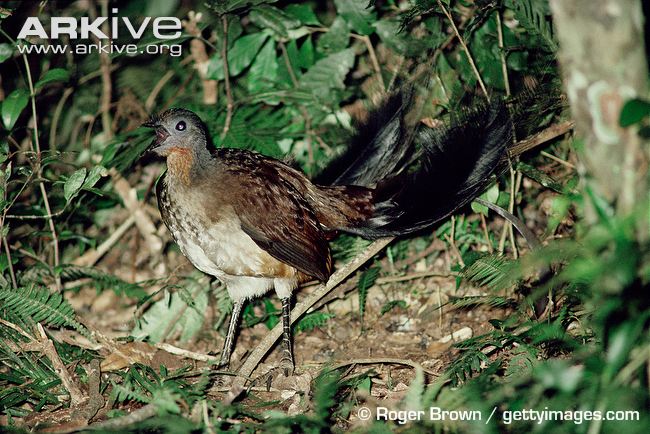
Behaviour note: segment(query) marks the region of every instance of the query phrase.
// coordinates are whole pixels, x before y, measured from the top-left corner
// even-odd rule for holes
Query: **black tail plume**
[[[391,95],[381,105],[370,112],[365,122],[360,123],[357,127],[357,133],[343,155],[335,160],[313,181],[318,184],[334,186],[341,185],[354,185],[368,187],[374,187],[377,182],[388,177],[394,177],[407,167],[413,156],[413,142],[414,128],[406,125],[405,116],[411,108],[414,98],[412,88],[405,88],[398,92]]]
[[[409,159],[408,151],[413,151],[410,138],[399,136],[396,140],[397,146],[380,140],[373,141],[366,155],[362,154],[352,165],[352,169],[344,172],[337,182],[348,183],[374,188],[374,210],[372,216],[361,224],[342,230],[368,238],[375,238],[408,234],[424,229],[449,216],[480,194],[490,181],[490,176],[506,158],[507,150],[513,139],[513,127],[511,117],[504,103],[496,102],[475,109],[450,122],[447,126],[419,131],[417,139],[421,149],[416,159],[417,167],[413,170],[404,171],[403,162]],[[397,120],[392,118],[385,127],[393,132]],[[384,136],[381,127],[375,137]],[[399,153],[394,156],[389,154],[394,150]],[[387,172],[391,168],[399,171]],[[385,164],[389,161],[397,164]]]

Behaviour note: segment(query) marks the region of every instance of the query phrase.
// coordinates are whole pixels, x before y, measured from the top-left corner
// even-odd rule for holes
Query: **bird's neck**
[[[204,156],[199,155],[191,149],[180,147],[171,148],[167,158],[168,175],[180,182],[186,186],[189,186],[205,165]]]

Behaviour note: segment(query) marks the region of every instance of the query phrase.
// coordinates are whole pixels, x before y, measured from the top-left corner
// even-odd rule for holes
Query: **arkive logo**
[[[153,36],[159,39],[168,40],[180,37],[182,24],[180,19],[173,17],[159,17],[155,18],[145,17],[140,25],[133,23],[130,18],[114,16],[110,18],[110,34],[106,34],[100,27],[109,20],[109,17],[98,17],[91,22],[89,17],[50,17],[50,33],[49,35],[38,17],[28,17],[16,38],[23,39],[34,36],[44,39],[56,39],[63,35],[67,35],[71,39],[89,39],[92,35],[101,40],[116,39],[120,36],[130,36],[137,41],[142,37],[150,23]],[[111,13],[117,14],[118,8],[112,8]]]

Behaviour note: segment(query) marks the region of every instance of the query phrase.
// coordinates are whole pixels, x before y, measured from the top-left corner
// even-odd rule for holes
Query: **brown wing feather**
[[[307,201],[293,185],[280,173],[282,166],[270,163],[267,158],[258,154],[237,152],[236,158],[231,159],[230,150],[222,149],[219,156],[239,193],[233,201],[234,209],[240,220],[242,229],[263,249],[273,257],[321,281],[326,281],[331,273],[331,258],[327,239],[312,209]]]

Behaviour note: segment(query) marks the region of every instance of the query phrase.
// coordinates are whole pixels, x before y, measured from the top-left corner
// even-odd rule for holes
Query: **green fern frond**
[[[361,323],[363,327],[368,289],[373,286],[378,276],[380,271],[379,267],[371,267],[364,271],[361,275],[358,282],[359,300],[359,307]]]
[[[63,282],[69,282],[84,279],[90,279],[92,284],[99,289],[111,289],[118,295],[124,295],[141,299],[147,296],[147,293],[142,286],[150,282],[133,283],[127,282],[105,271],[92,267],[84,267],[72,265],[62,265],[57,269],[58,275]],[[23,286],[28,286],[34,283],[45,286],[54,280],[54,276],[49,268],[43,266],[39,267],[35,266],[22,275],[20,281]]]
[[[471,282],[482,286],[486,286],[495,291],[499,291],[507,288],[516,282],[518,275],[514,266],[515,262],[500,255],[486,255],[480,257],[470,264],[465,267],[461,272],[461,276]]]
[[[142,403],[147,403],[151,402],[151,398],[144,394],[129,387],[119,384],[113,384],[113,395],[116,402],[136,401]]]
[[[74,310],[70,304],[64,299],[60,293],[50,293],[47,288],[37,286],[33,286],[29,288],[20,287],[15,289],[5,288],[0,288],[0,305],[2,305],[4,311],[9,311],[12,316],[24,319],[28,317],[31,321],[44,323],[49,326],[67,326],[73,328],[86,337],[91,338],[88,330],[76,320],[76,316]]]
[[[541,42],[545,45],[552,51],[557,50],[557,44],[554,37],[552,25],[550,19],[550,8],[547,0],[507,0],[505,5],[515,13],[515,16],[526,30],[531,33],[540,37]]]
[[[63,281],[70,281],[85,278],[90,278],[95,286],[104,289],[111,289],[117,294],[140,298],[147,296],[147,293],[142,286],[142,284],[127,282],[111,274],[93,267],[84,267],[69,265],[61,267],[60,276]]]
[[[450,378],[455,385],[465,382],[475,374],[473,373],[478,373],[482,371],[484,365],[490,364],[490,360],[484,353],[477,349],[473,349],[465,352],[453,361],[452,365],[448,368],[447,372],[448,378]]]
[[[320,373],[318,377],[314,381],[314,408],[315,414],[319,421],[323,422],[324,426],[328,426],[327,420],[328,421],[332,412],[331,411],[336,403],[335,397],[339,387],[341,378],[339,372],[326,369]]]
[[[296,332],[307,332],[311,331],[317,327],[321,327],[325,325],[329,319],[330,319],[336,316],[330,313],[318,312],[313,312],[306,315],[296,324],[295,328]]]
[[[460,308],[472,307],[481,305],[493,308],[503,308],[516,305],[516,301],[507,297],[490,295],[488,296],[478,296],[456,297],[452,297],[449,302],[452,306]]]

